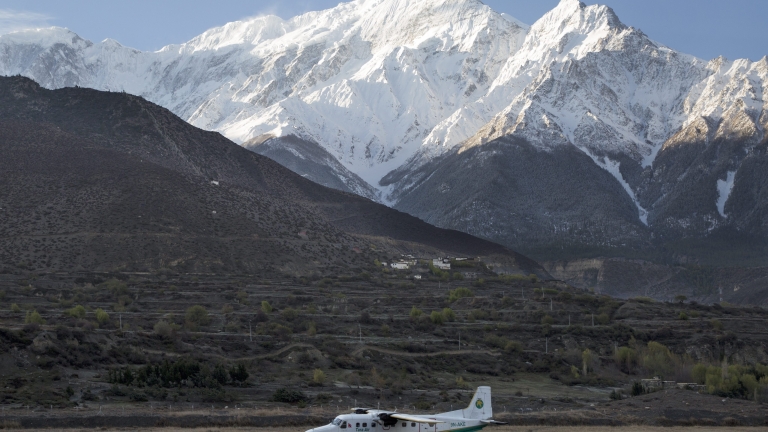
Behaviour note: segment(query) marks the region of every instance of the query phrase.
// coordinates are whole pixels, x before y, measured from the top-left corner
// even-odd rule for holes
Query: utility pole
[[[550,298],[550,310],[553,311],[553,300],[554,299]]]
[[[249,334],[250,342],[252,342],[252,331],[251,322],[249,319]]]
[[[592,327],[594,327],[594,313],[591,314],[592,318]]]
[[[571,316],[569,313],[568,318],[568,325],[570,328],[571,322]]]
[[[120,329],[122,332],[122,323],[121,314],[119,314],[119,323]]]
[[[461,334],[459,329],[459,341],[458,346],[459,344],[459,351],[461,348]]]
[[[548,337],[546,337],[545,340],[545,354],[548,354]]]

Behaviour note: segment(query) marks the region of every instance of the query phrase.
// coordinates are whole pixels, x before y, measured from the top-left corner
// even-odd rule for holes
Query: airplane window
[[[367,423],[363,423],[362,427],[365,427],[363,428],[367,427]]]
[[[360,423],[358,423],[360,422],[356,423],[356,427],[360,427]]]
[[[416,425],[415,421],[414,423],[413,421],[411,424],[411,427],[415,427]]]
[[[347,423],[345,422],[343,422],[340,427],[343,428],[347,428]]]
[[[405,423],[404,421],[402,424],[403,427],[406,427],[407,425],[406,421]]]
[[[337,426],[341,424],[341,419],[337,418],[335,419],[331,422],[332,424]]]
[[[371,427],[375,428],[376,427],[376,423],[372,423],[371,426]]]

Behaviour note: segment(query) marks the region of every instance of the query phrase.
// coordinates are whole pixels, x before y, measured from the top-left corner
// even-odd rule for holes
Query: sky
[[[25,28],[54,26],[67,27],[82,37],[97,42],[109,37],[124,45],[143,50],[156,50],[166,45],[186,42],[206,30],[233,21],[264,14],[274,14],[286,19],[307,11],[327,9],[338,4],[338,0],[69,0],[0,0],[0,34]],[[654,40],[679,51],[705,59],[710,59],[722,55],[730,59],[743,58],[757,60],[768,54],[768,41],[766,19],[768,15],[768,0],[603,0],[598,2],[583,1],[588,4],[605,4],[613,8],[624,24],[638,28]],[[497,11],[506,13],[529,25],[558,4],[558,0],[484,0],[483,2]]]

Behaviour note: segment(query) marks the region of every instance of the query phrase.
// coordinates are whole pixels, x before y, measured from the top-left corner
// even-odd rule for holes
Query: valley
[[[755,395],[731,388],[727,407],[717,397],[677,388],[631,397],[634,383],[657,374],[676,382],[696,382],[696,364],[717,365],[725,358],[735,374],[746,364],[768,364],[768,333],[759,330],[768,318],[764,309],[687,303],[663,303],[641,298],[624,301],[533,278],[491,277],[474,281],[444,280],[426,270],[421,280],[413,280],[409,272],[381,268],[363,280],[345,278],[257,279],[248,275],[153,273],[33,274],[18,270],[0,275],[0,334],[4,415],[21,424],[76,425],[81,417],[108,425],[222,425],[309,424],[329,418],[351,406],[379,406],[417,412],[446,411],[466,403],[477,385],[492,384],[496,418],[516,424],[628,424],[687,425],[692,418],[675,412],[671,399],[697,401],[697,425],[738,424],[762,425],[765,419],[759,402],[768,396],[768,388],[758,387]],[[185,365],[197,371],[187,378],[151,374]],[[652,348],[664,346],[663,356],[655,359]],[[660,403],[667,400],[649,412],[644,407]]]

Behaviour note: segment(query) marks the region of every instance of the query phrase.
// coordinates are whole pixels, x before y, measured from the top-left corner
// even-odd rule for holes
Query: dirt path
[[[444,355],[457,355],[480,354],[484,354],[494,356],[499,356],[500,353],[488,350],[457,350],[441,351],[425,353],[414,353],[392,350],[384,348],[368,346],[364,346],[353,351],[352,356],[358,356],[367,350],[370,351],[375,351],[387,354],[406,357],[430,357]]]

